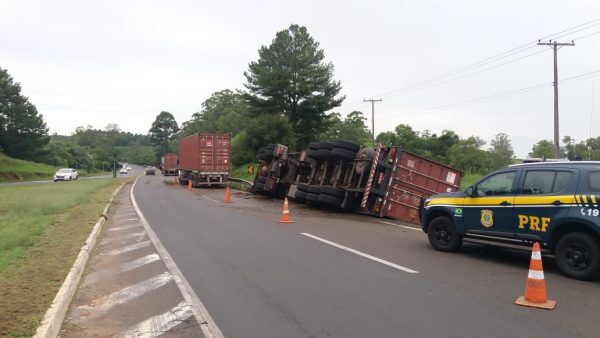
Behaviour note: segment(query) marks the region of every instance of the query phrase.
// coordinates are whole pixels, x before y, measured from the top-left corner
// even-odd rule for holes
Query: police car
[[[596,278],[600,272],[600,161],[544,162],[513,165],[493,172],[464,191],[439,194],[430,197],[423,202],[421,217],[422,230],[427,233],[431,245],[438,250],[451,252],[459,249],[464,239],[482,243],[498,243],[528,245],[537,241],[548,251],[555,255],[556,264],[562,273],[573,278],[587,280]]]

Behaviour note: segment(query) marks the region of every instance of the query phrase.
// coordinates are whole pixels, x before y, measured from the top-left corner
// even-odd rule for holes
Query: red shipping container
[[[450,192],[457,191],[460,187],[462,176],[462,172],[447,166],[408,152],[399,150],[395,157],[393,164],[392,172],[387,183],[385,195],[382,199],[382,206],[379,211],[379,217],[388,217],[416,224],[419,224],[419,209],[421,198],[425,198],[438,193]]]
[[[230,154],[230,140],[231,138],[229,134],[196,134],[181,139],[179,145],[179,168],[185,170],[201,173],[219,173],[229,175],[231,165]]]
[[[162,158],[161,164],[163,170],[176,170],[178,167],[178,155],[173,153],[165,153]]]

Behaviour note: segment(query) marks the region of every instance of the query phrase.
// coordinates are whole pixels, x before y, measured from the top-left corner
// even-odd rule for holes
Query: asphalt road
[[[573,280],[559,275],[551,257],[543,257],[549,298],[558,301],[557,309],[550,311],[515,306],[513,301],[523,293],[528,270],[530,253],[468,244],[457,254],[440,253],[430,248],[425,234],[412,228],[380,223],[377,218],[321,211],[295,203],[289,204],[294,224],[278,224],[282,201],[234,193],[232,205],[222,204],[224,190],[196,189],[191,191],[179,186],[162,182],[173,178],[143,176],[136,184],[134,195],[146,218],[194,290],[226,337],[466,337],[576,337],[580,336],[597,337],[600,331],[600,283]],[[379,262],[329,244],[321,240],[339,244],[383,260]]]

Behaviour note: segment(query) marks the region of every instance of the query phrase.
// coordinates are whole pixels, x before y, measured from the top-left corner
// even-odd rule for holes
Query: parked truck
[[[286,196],[293,198],[299,202],[306,202],[314,205],[363,213],[381,217],[387,217],[418,224],[419,220],[419,209],[422,200],[436,193],[455,191],[459,189],[462,176],[461,172],[450,167],[403,150],[397,146],[360,147],[350,142],[340,140],[333,142],[318,142],[310,144],[308,149],[294,153],[280,154],[268,152],[270,156],[259,155],[259,169],[256,174],[254,188],[255,192],[281,197]]]
[[[178,165],[179,167],[178,155],[174,153],[165,153],[161,158],[161,163],[160,168],[163,175],[168,176],[173,176],[178,175]]]
[[[229,176],[231,167],[230,146],[230,142],[231,138],[229,134],[214,134],[205,133],[201,134],[195,134],[181,139],[179,143],[179,174],[178,179],[180,184],[185,185],[191,182],[193,187],[208,186],[221,186],[225,185]]]

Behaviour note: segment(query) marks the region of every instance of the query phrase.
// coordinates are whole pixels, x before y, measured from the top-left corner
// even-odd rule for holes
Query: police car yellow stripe
[[[598,205],[595,195],[591,195],[590,198],[593,204],[593,205],[598,206]]]
[[[569,206],[575,204],[579,204],[580,198],[578,195],[541,196],[520,196],[503,196],[466,198],[462,197],[453,198],[451,197],[435,198],[429,201],[425,206],[428,207],[439,205],[458,206],[463,206],[467,207],[472,206],[487,206],[500,205],[501,202],[507,201],[512,204],[510,205],[519,206],[552,205],[555,201],[559,201],[565,206]]]

